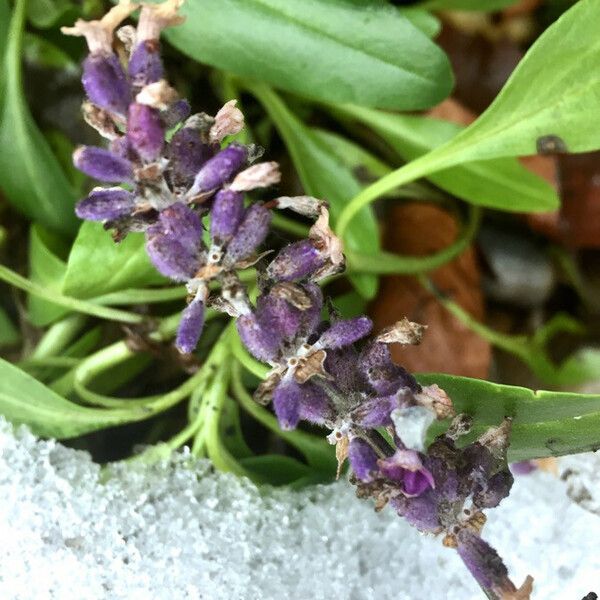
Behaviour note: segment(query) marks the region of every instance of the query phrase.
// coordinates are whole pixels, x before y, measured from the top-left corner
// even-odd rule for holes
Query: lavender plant
[[[185,285],[189,300],[179,322],[175,344],[181,353],[193,352],[201,335],[208,308],[233,316],[240,340],[251,355],[271,368],[255,392],[255,401],[264,405],[271,403],[282,431],[294,430],[302,421],[326,427],[328,441],[335,446],[339,474],[347,458],[358,497],[374,499],[377,511],[387,504],[420,531],[441,536],[445,545],[455,549],[488,597],[506,600],[528,598],[533,583],[530,577],[517,589],[499,556],[481,537],[485,509],[496,507],[509,493],[513,479],[506,462],[512,421],[508,418],[466,445],[459,442],[472,426],[469,416],[455,413],[450,397],[437,385],[421,386],[411,374],[391,360],[388,344],[418,344],[424,328],[405,319],[377,335],[372,335],[372,322],[365,316],[342,320],[317,284],[345,269],[343,244],[330,227],[327,202],[309,196],[277,197],[266,202],[247,199],[244,194],[279,183],[278,164],[256,162],[261,149],[226,140],[243,128],[244,118],[231,100],[213,117],[204,113],[190,114],[190,107],[167,82],[160,56],[160,31],[183,21],[178,12],[182,0],[168,0],[161,4],[142,4],[137,29],[121,24],[139,5],[123,0],[98,21],[79,21],[63,33],[85,37],[90,52],[83,65],[83,83],[87,96],[83,111],[86,121],[107,140],[107,148],[85,146],[76,150],[73,163],[84,173],[112,186],[96,188],[75,207],[79,218],[102,222],[118,243],[131,232],[144,232],[147,255],[161,275]],[[307,237],[277,250],[266,244],[273,211],[287,209],[314,220]],[[453,419],[449,428],[431,443],[426,443],[427,430],[434,420]],[[239,273],[253,265],[257,271],[256,285],[249,288]]]

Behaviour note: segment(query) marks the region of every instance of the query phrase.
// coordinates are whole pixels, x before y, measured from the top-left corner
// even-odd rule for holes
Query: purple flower
[[[219,188],[232,179],[233,176],[245,166],[248,156],[248,152],[246,147],[238,144],[232,144],[221,151],[203,165],[196,175],[192,186],[187,194],[189,198],[199,195],[214,191]]]
[[[91,146],[81,146],[73,153],[73,161],[75,166],[87,175],[102,181],[111,183],[124,182],[130,183],[133,182],[133,171],[131,162],[118,154],[105,149]]]
[[[361,481],[366,482],[372,481],[379,470],[377,463],[378,459],[377,455],[369,443],[362,439],[354,436],[349,443],[348,456],[351,467],[354,473]]]
[[[157,160],[160,155],[164,142],[164,131],[159,112],[155,109],[143,104],[136,103],[132,103],[129,107],[127,127],[127,137],[131,146],[137,153],[144,162],[152,162]]]
[[[129,215],[135,205],[134,198],[134,194],[120,188],[95,188],[87,197],[76,205],[75,211],[78,217],[92,221],[102,221],[116,219]]]

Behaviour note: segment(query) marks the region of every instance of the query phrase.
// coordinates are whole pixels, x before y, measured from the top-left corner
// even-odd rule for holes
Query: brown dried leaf
[[[419,347],[403,348],[397,345],[389,346],[393,358],[411,371],[420,372],[443,372],[474,377],[485,378],[488,374],[491,357],[490,345],[447,312],[432,294],[425,290],[413,276],[391,276],[383,278],[379,295],[369,309],[377,332],[404,317],[428,325],[428,331]],[[394,207],[387,220],[388,227],[385,238],[386,248],[399,254],[420,256],[432,254],[451,244],[458,234],[458,225],[451,215],[436,205],[411,203]],[[436,286],[479,320],[484,320],[484,311],[479,272],[474,252],[471,247],[455,260],[430,274]]]

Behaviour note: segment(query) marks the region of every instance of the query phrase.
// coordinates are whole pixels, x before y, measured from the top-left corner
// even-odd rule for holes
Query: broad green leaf
[[[431,181],[451,194],[474,204],[496,209],[519,212],[531,212],[550,211],[558,208],[559,200],[554,189],[548,183],[525,168],[515,158],[497,158],[492,160],[468,162],[448,169],[437,171],[427,176]],[[360,107],[347,106],[340,109],[341,114],[357,119],[371,128],[403,158],[408,161],[413,160],[442,145],[460,133],[464,128],[460,125],[437,119],[408,115],[392,114]]]
[[[406,7],[397,9],[417,28],[423,32],[427,37],[432,38],[438,35],[441,29],[441,21],[429,12],[417,7]]]
[[[566,392],[536,391],[525,388],[493,383],[480,380],[443,374],[424,374],[417,377],[421,385],[437,384],[448,393],[458,412],[466,412],[474,417],[474,434],[479,434],[489,426],[498,425],[504,417],[513,417],[513,427],[509,452],[509,460],[514,461],[575,453],[598,449],[600,445],[600,395],[570,393]]]
[[[64,439],[78,436],[93,431],[134,420],[128,411],[114,411],[86,408],[66,400],[26,373],[10,363],[0,359],[0,413],[15,425],[26,424],[37,435]]]
[[[567,152],[582,152],[600,148],[600,130],[590,125],[598,109],[598,98],[600,94],[600,40],[596,25],[600,17],[600,0],[580,0],[542,34],[529,50],[490,107],[472,124],[446,146],[444,155],[452,157],[453,162],[505,156],[533,155],[538,151],[539,140],[547,136],[559,136]]]
[[[21,338],[21,334],[13,323],[4,309],[0,307],[0,348],[12,345],[18,343]]]
[[[600,18],[600,0],[580,0],[544,32],[531,47],[491,106],[472,124],[446,144],[400,168],[364,190],[348,204],[338,223],[338,233],[343,235],[354,215],[364,206],[388,191],[415,179],[461,163],[501,157],[533,155],[538,151],[555,151],[582,152],[600,148],[600,129],[593,125],[600,95],[600,38],[597,34],[596,24]]]
[[[0,147],[4,149],[0,154],[0,185],[8,200],[19,210],[33,220],[38,221],[50,228],[63,233],[74,233],[76,220],[73,210],[75,199],[74,193],[67,179],[61,170],[45,139],[35,124],[28,110],[23,95],[21,70],[22,32],[25,8],[25,0],[17,0],[10,27],[3,67],[3,75],[0,80],[4,80],[2,110],[0,116]]]
[[[409,18],[401,11],[385,3],[372,0],[354,0],[350,2],[335,0],[304,0],[300,2],[285,0],[198,0],[184,4],[181,12],[188,17],[184,24],[166,31],[167,38],[182,52],[201,62],[305,96],[333,102],[350,102],[363,105],[407,110],[432,106],[447,96],[452,86],[452,75],[447,56],[427,37],[431,32],[431,20],[414,12]]]
[[[69,255],[63,290],[65,294],[80,298],[86,298],[128,288],[142,287],[146,285],[165,283],[165,279],[159,274],[149,260],[144,248],[144,236],[140,234],[130,234],[120,243],[115,243],[108,232],[99,223],[83,222]]]
[[[30,230],[29,257],[29,268],[31,281],[59,294],[62,288],[67,267],[58,255],[61,245],[60,239],[35,224]],[[29,295],[27,301],[29,320],[36,326],[41,327],[47,325],[68,314],[69,309],[33,295]]]
[[[468,10],[489,12],[504,8],[516,3],[518,0],[427,0],[419,5],[422,8],[430,10]]]
[[[257,84],[248,84],[249,89],[262,103],[273,120],[287,147],[306,193],[329,202],[332,219],[334,225],[346,202],[360,191],[361,186],[352,172],[313,131],[297,119],[274,92],[265,86]],[[349,248],[366,252],[372,254],[378,251],[379,245],[377,225],[372,213],[369,209],[362,212],[360,222],[356,222],[349,230],[346,241]],[[355,275],[351,278],[360,293],[367,298],[374,297],[377,287],[377,278],[367,275]]]

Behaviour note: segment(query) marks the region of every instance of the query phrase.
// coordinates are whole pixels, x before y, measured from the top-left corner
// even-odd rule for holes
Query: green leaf
[[[430,10],[467,10],[491,12],[515,4],[518,0],[428,0],[419,5],[422,8]]]
[[[167,282],[156,270],[149,260],[144,248],[144,236],[140,234],[130,234],[120,243],[116,244],[101,224],[90,222],[83,222],[69,255],[63,289],[64,294],[80,298],[88,298],[120,290],[154,284],[161,284]]]
[[[443,374],[426,374],[416,377],[422,385],[437,384],[448,393],[458,412],[466,412],[474,417],[474,435],[479,434],[490,426],[499,424],[505,416],[513,417],[513,427],[509,452],[509,460],[516,461],[575,453],[598,449],[600,445],[600,395],[544,391],[535,391],[525,388],[493,383],[480,380]]]
[[[360,191],[361,186],[350,168],[316,135],[293,115],[278,96],[267,87],[259,84],[247,84],[248,88],[262,103],[273,120],[287,147],[306,193],[329,202],[333,224],[348,200]],[[375,254],[379,248],[377,223],[371,211],[367,209],[361,213],[360,222],[356,222],[349,230],[346,239],[348,248]],[[359,292],[368,299],[373,298],[377,289],[377,278],[369,275],[354,275],[351,279]]]
[[[287,485],[295,481],[311,475],[311,469],[294,458],[288,456],[282,455],[271,454],[244,458],[239,461],[243,468],[250,472],[253,480],[259,483],[264,483],[272,485]]]
[[[0,59],[3,59],[6,46],[8,40],[8,36],[10,20],[10,9],[8,4],[8,0],[0,0]],[[3,84],[0,81],[0,91]]]
[[[131,414],[127,411],[109,411],[83,407],[66,400],[20,369],[0,358],[0,413],[15,425],[26,424],[37,435],[62,439],[75,437],[93,431],[131,421]]]
[[[59,21],[64,18],[67,13],[71,12],[75,15],[76,9],[73,3],[69,0],[28,0],[27,7],[27,16],[29,20],[34,26],[42,29],[51,27]]]
[[[51,229],[65,233],[74,233],[76,220],[73,210],[75,199],[74,193],[67,179],[61,170],[44,137],[36,126],[28,110],[23,96],[21,67],[22,35],[25,7],[25,0],[17,0],[10,27],[3,68],[3,104],[0,119],[0,147],[11,150],[0,152],[0,185],[8,200],[18,209],[32,219],[40,222]]]
[[[385,3],[372,0],[356,0],[349,2],[334,0],[304,0],[300,2],[285,0],[203,0],[186,3],[182,9],[188,20],[181,26],[167,30],[166,36],[179,50],[201,62],[305,96],[333,102],[350,102],[363,105],[407,110],[433,106],[449,94],[452,84],[452,75],[447,57],[426,35],[431,34],[432,22],[417,12],[408,17],[401,11]]]
[[[438,18],[426,10],[416,7],[404,7],[398,9],[412,24],[426,35],[429,39],[436,37],[439,33],[441,29],[441,23]]]
[[[499,158],[491,160],[469,162],[451,168],[434,172],[427,177],[438,186],[451,194],[474,204],[500,210],[520,212],[534,212],[555,210],[559,205],[559,199],[554,189],[545,181],[524,167],[515,158]],[[408,161],[419,157],[450,140],[462,131],[465,127],[446,121],[418,116],[392,114],[359,107],[347,106],[333,111],[355,118],[370,127],[403,158]]]
[[[62,288],[67,267],[58,255],[61,249],[61,242],[57,237],[38,225],[33,225],[30,231],[29,256],[29,268],[31,281],[59,294]],[[33,325],[40,327],[45,326],[71,312],[66,308],[34,295],[29,295],[27,302],[29,319]]]
[[[11,320],[4,309],[0,307],[0,348],[13,345],[19,342],[21,338],[21,334]]]
[[[543,151],[558,150],[572,152],[583,152],[600,148],[600,129],[592,125],[600,93],[600,42],[595,25],[600,17],[600,0],[580,0],[543,33],[531,47],[491,106],[472,124],[446,144],[400,168],[364,190],[348,204],[338,223],[338,234],[343,235],[354,216],[361,208],[392,189],[416,179],[461,163],[508,156],[521,156],[537,154],[538,148]]]

